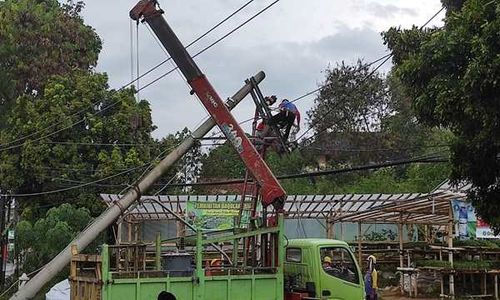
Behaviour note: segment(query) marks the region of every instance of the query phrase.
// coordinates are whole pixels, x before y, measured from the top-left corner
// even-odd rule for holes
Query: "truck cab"
[[[359,266],[348,244],[342,241],[327,239],[295,239],[289,241],[286,247],[285,256],[284,269],[285,291],[287,300],[304,299],[312,298],[317,299],[341,299],[345,300],[358,299],[364,299],[364,288],[363,277]]]

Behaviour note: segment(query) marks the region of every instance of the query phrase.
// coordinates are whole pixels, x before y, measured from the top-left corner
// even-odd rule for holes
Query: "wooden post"
[[[360,222],[358,222],[358,260],[360,268],[362,268],[362,223]]]
[[[70,265],[70,279],[72,280],[76,280],[77,274],[77,263],[72,258]],[[72,246],[71,244],[71,251],[72,257],[76,256],[78,254],[78,250],[77,245],[73,244]]]
[[[481,293],[482,295],[486,295],[487,294],[486,291],[486,273],[482,274],[480,275],[482,275],[480,280],[481,284]]]
[[[403,215],[401,212],[400,214],[398,226],[399,247],[399,267],[402,268],[404,267],[403,246]],[[405,293],[404,292],[404,275],[402,275],[400,281],[400,286],[401,294]]]
[[[498,283],[498,274],[495,274],[494,277],[494,289],[495,299],[498,300],[499,300],[499,296]]]
[[[179,221],[177,221],[176,224],[176,233],[177,237],[185,237],[186,230],[186,226],[183,222]]]
[[[429,225],[425,224],[424,227],[424,241],[428,243],[431,243],[431,241],[429,237]]]
[[[442,272],[439,272],[440,276],[440,290],[441,290],[440,294],[440,298],[442,298],[444,295],[444,280],[443,278],[444,276]]]
[[[448,257],[452,271],[454,270],[453,261],[453,230],[454,224],[453,213],[452,208],[450,203],[449,213],[448,224],[448,253],[449,253]],[[454,281],[454,274],[450,272],[449,277],[449,289],[450,297],[451,299],[455,299]]]
[[[332,219],[331,224],[331,231],[332,239],[337,239],[336,227],[334,222],[333,221]]]
[[[329,216],[325,219],[326,225],[326,235],[328,239],[333,239],[333,223],[331,221],[331,217]]]
[[[156,236],[155,251],[155,266],[157,271],[159,271],[162,269],[161,264],[161,232],[158,232]]]
[[[343,242],[345,240],[344,231],[344,224],[342,220],[340,223],[340,238]],[[339,217],[342,217],[343,213],[343,202],[341,199],[340,204]]]
[[[132,241],[132,224],[133,223],[129,222],[127,224],[128,236],[127,234],[128,240],[128,242],[131,243]]]
[[[138,221],[137,223],[134,224],[134,242],[138,242],[139,240],[139,230],[140,226]]]
[[[418,278],[419,274],[417,271],[415,274],[415,287],[414,294],[415,298],[418,298]]]
[[[120,218],[117,224],[117,244],[121,244],[122,242],[122,228],[123,220]]]

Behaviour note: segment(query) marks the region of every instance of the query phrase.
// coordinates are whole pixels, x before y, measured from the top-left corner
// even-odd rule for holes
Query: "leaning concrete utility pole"
[[[174,165],[194,144],[197,138],[201,138],[205,135],[216,125],[211,117],[201,125],[187,138],[152,170],[138,183],[127,191],[125,195],[106,210],[79,234],[69,245],[47,264],[43,268],[43,269],[23,286],[22,290],[20,290],[9,299],[13,300],[30,299],[34,297],[38,291],[65,267],[71,261],[71,246],[75,245],[80,252],[90,243],[104,230],[109,226],[132,204],[141,197],[141,195],[148,191],[154,183]],[[252,89],[252,84],[246,84],[232,97],[226,102],[227,108],[232,109],[244,98],[249,94]],[[259,83],[265,78],[265,74],[261,71],[253,78]]]

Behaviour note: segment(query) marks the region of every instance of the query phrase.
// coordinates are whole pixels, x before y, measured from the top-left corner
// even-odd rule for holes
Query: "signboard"
[[[475,211],[473,207],[470,203],[460,200],[452,200],[452,205],[454,218],[456,225],[456,231],[460,239],[485,238],[495,238],[500,239],[500,236],[495,236],[492,229],[484,221],[477,217]]]
[[[240,201],[222,201],[218,202],[198,201],[188,201],[186,204],[186,217],[188,222],[196,227],[196,228],[204,230],[223,230],[233,228],[235,225],[235,219],[239,216],[240,205]],[[244,205],[240,227],[246,228],[249,223],[250,216],[249,213],[252,204],[248,202]]]
[[[487,223],[482,220],[483,219],[478,218],[477,220],[476,231],[476,237],[479,238],[490,239],[494,238],[495,239],[500,239],[500,237],[499,235],[495,235],[493,231]]]

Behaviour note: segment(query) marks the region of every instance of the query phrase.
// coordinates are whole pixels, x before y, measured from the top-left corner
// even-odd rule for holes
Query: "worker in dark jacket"
[[[279,113],[271,117],[269,121],[269,125],[276,125],[280,128],[286,130],[283,136],[284,142],[288,141],[288,139],[292,126],[297,126],[297,131],[301,130],[300,129],[300,113],[295,104],[286,99],[283,99],[279,106]]]

